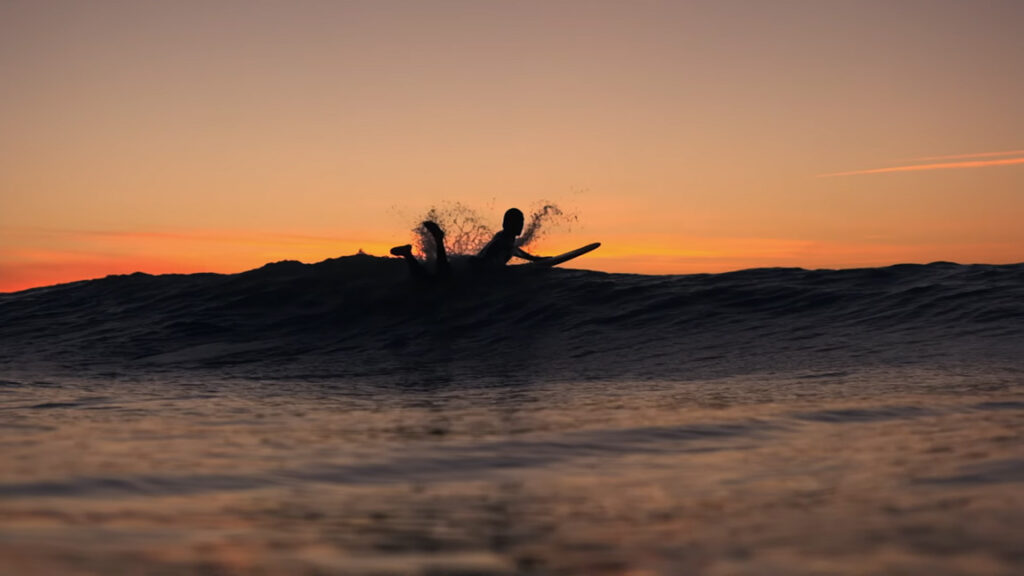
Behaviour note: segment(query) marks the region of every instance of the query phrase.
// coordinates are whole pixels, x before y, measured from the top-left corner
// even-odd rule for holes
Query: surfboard
[[[602,245],[598,242],[595,242],[574,250],[565,253],[535,261],[532,261],[522,265],[523,267],[536,268],[549,268],[573,259],[590,252]]]

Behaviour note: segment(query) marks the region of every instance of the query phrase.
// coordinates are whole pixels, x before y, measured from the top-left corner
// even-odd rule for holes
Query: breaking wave
[[[500,275],[426,286],[410,281],[402,261],[357,254],[309,265],[288,260],[234,275],[205,274],[153,276],[139,273],[0,295],[0,370],[41,365],[77,373],[126,370],[131,368],[216,369],[248,377],[390,377],[428,372],[441,379],[470,374],[474,378],[695,378],[777,370],[840,373],[850,365],[950,365],[974,359],[1015,365],[1024,354],[1024,264],[996,266],[941,263],[848,270],[757,269],[721,274],[650,276],[563,269],[531,270],[510,268]]]

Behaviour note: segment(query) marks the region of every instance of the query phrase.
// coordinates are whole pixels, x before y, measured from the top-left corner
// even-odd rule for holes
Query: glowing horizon
[[[345,238],[294,233],[255,233],[208,231],[178,232],[75,231],[57,234],[98,241],[98,245],[81,251],[37,249],[0,253],[9,264],[0,264],[0,293],[135,272],[150,274],[237,273],[286,259],[308,263],[360,253],[387,258],[390,246],[412,238],[398,237],[396,242],[362,242]],[[782,238],[730,237],[686,237],[675,248],[664,238],[640,236],[640,244],[633,245],[604,241],[602,248],[572,263],[569,267],[621,273],[668,274],[717,273],[760,267],[851,268],[881,266],[912,262],[924,263],[942,260],[966,263],[1011,264],[1018,253],[1016,245],[995,243],[970,248],[982,248],[997,256],[994,262],[963,261],[965,249],[950,250],[942,245],[841,244]],[[577,247],[591,237],[564,233],[540,240],[531,250],[544,255],[554,255]],[[133,240],[127,252],[117,241],[127,238]],[[200,252],[199,258],[180,256]]]

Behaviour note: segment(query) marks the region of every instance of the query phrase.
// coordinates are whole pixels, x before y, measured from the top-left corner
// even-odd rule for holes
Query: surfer
[[[511,208],[504,213],[502,230],[496,233],[490,242],[476,255],[471,257],[470,262],[474,270],[483,271],[495,270],[504,267],[513,256],[530,261],[536,261],[544,258],[529,254],[516,245],[516,240],[522,232],[524,224],[524,214],[516,208]],[[444,232],[436,222],[424,221],[423,226],[431,235],[435,243],[436,259],[434,276],[442,278],[450,276],[451,270],[444,245]],[[408,265],[413,276],[423,278],[431,276],[422,263],[412,255],[412,246],[408,244],[391,248],[391,254],[402,257]]]
[[[516,240],[523,231],[524,223],[524,215],[518,208],[511,208],[505,212],[503,219],[503,227],[477,255],[474,260],[475,265],[484,269],[495,269],[503,267],[514,256],[529,261],[536,261],[544,258],[529,254],[516,245]]]
[[[435,245],[435,277],[450,277],[450,268],[444,244],[444,232],[434,221],[423,221],[422,226],[432,235]],[[432,276],[426,268],[413,254],[411,245],[407,244],[391,248],[390,253],[403,258],[407,264],[412,275],[417,278],[428,278]]]

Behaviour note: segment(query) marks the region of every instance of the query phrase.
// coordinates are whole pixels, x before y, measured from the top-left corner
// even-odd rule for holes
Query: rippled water
[[[359,255],[311,265],[283,262],[238,275],[126,276],[0,295],[0,575],[329,574],[374,575],[599,575],[1024,574],[1024,266],[907,265],[857,271],[753,270],[720,275],[640,276],[557,269],[541,275],[510,269],[503,275],[428,285],[409,284],[402,262]]]
[[[1020,545],[1024,515],[1024,397],[1020,372],[893,369],[855,373],[769,373],[711,380],[469,383],[404,382],[400,388],[376,382],[217,380],[194,373],[173,379],[6,380],[0,386],[0,560],[0,573],[9,574],[913,574],[1014,574],[1024,566]]]

